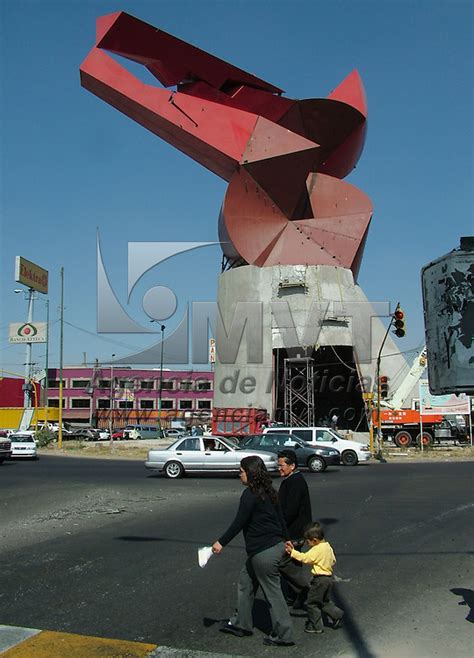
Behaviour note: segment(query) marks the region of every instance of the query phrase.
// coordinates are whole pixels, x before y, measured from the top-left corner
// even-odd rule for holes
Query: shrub
[[[44,447],[48,445],[53,442],[56,438],[56,434],[52,431],[46,428],[40,430],[36,433],[35,437],[38,447]]]

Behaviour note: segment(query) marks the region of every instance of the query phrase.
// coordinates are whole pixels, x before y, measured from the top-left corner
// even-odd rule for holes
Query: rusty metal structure
[[[95,45],[80,67],[81,83],[85,88],[207,168],[229,182],[219,219],[219,231],[224,253],[224,269],[250,264],[262,267],[277,265],[330,265],[347,268],[357,277],[372,212],[372,202],[363,192],[342,180],[353,168],[359,159],[365,140],[367,112],[365,93],[358,72],[354,71],[325,98],[296,100],[284,97],[281,89],[124,12],[119,12],[97,18]],[[115,54],[144,66],[164,87],[145,84],[107,53]]]

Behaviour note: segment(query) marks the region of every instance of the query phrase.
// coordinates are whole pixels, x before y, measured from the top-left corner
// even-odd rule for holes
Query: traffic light
[[[380,376],[379,379],[379,394],[381,399],[386,399],[388,396],[388,377],[386,376]]]
[[[404,337],[406,333],[405,320],[405,315],[403,310],[398,306],[393,315],[393,321],[395,329],[394,333],[398,337]]]

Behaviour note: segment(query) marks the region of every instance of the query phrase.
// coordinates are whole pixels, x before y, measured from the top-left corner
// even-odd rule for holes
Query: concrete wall
[[[304,347],[335,346],[354,346],[359,374],[373,382],[376,357],[386,329],[378,316],[382,309],[372,307],[360,287],[354,283],[352,272],[344,267],[320,266],[276,266],[263,268],[244,266],[222,273],[219,279],[218,302],[223,324],[218,323],[216,334],[217,353],[214,388],[214,407],[250,407],[265,408],[271,413],[273,409],[273,352],[273,348],[288,348],[292,356],[304,355]],[[392,357],[383,359],[381,373],[394,380],[406,369],[406,363],[397,346],[389,335],[383,353]],[[246,319],[246,327],[240,340],[239,324]],[[262,348],[260,359],[255,359],[260,343]]]

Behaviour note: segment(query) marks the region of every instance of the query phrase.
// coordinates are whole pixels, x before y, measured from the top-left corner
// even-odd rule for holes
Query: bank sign
[[[15,281],[39,292],[47,294],[48,290],[48,271],[20,256],[16,256],[15,263]]]
[[[30,323],[11,323],[9,329],[9,343],[46,343],[46,334],[47,322],[40,322]]]

